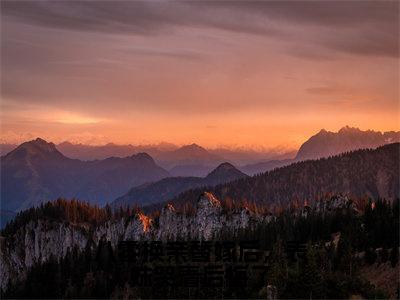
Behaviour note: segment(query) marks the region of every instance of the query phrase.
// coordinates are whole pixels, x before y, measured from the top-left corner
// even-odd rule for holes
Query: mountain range
[[[195,200],[198,195],[206,191],[210,191],[220,199],[230,198],[239,201],[247,201],[281,207],[290,204],[293,200],[302,203],[323,197],[330,193],[347,195],[353,197],[361,197],[384,198],[388,200],[392,200],[400,197],[399,187],[400,183],[399,170],[400,143],[393,143],[373,149],[365,149],[348,152],[335,156],[313,160],[302,161],[261,174],[252,177],[248,177],[207,189],[201,188],[184,192],[170,202],[176,206],[182,206]]]
[[[119,145],[111,143],[99,146],[95,146],[65,142],[56,145],[57,149],[67,157],[82,160],[100,160],[110,157],[124,157],[143,152],[149,154],[157,164],[165,169],[173,176],[189,176],[204,177],[221,163],[229,162],[239,167],[241,171],[249,175],[260,173],[298,161],[303,160],[329,156],[352,150],[367,148],[374,148],[386,144],[400,141],[400,131],[383,132],[368,130],[364,131],[357,128],[345,126],[337,132],[331,132],[323,129],[303,143],[298,151],[290,151],[279,149],[266,150],[232,149],[225,148],[207,149],[196,144],[186,145],[179,147],[173,144],[165,143],[154,145]],[[17,145],[2,143],[0,147],[0,154],[4,155],[16,148]]]
[[[5,156],[1,157],[1,198],[2,210],[18,211],[59,197],[77,198],[101,205],[116,198],[132,187],[140,185],[146,182],[156,181],[171,176],[166,170],[157,165],[147,153],[140,153],[123,158],[111,157],[103,160],[85,161],[68,158],[58,151],[55,145],[39,138],[22,144]]]
[[[335,132],[327,131],[323,129],[311,137],[301,145],[294,158],[288,158],[264,161],[246,165],[241,167],[240,169],[247,174],[250,175],[261,173],[296,162],[309,159],[316,159],[331,156],[350,151],[360,149],[375,148],[389,143],[400,142],[400,132],[398,131],[381,132],[377,131],[369,130],[364,131],[353,127],[346,126]]]
[[[148,153],[137,153],[138,148],[130,146],[134,152],[124,157],[111,157],[104,159],[85,161],[70,158],[58,150],[59,146],[64,149],[70,148],[69,153],[81,149],[92,149],[96,147],[80,145],[77,149],[73,144],[64,143],[58,146],[47,142],[39,138],[22,144],[1,158],[1,198],[2,210],[14,212],[60,197],[71,198],[75,197],[99,205],[112,202],[118,198],[123,203],[152,203],[158,199],[162,201],[175,196],[186,190],[204,186],[212,186],[242,177],[244,173],[250,175],[257,174],[309,159],[329,156],[359,148],[372,148],[387,143],[400,140],[400,132],[385,132],[363,131],[356,128],[345,127],[335,133],[322,130],[302,144],[295,159],[268,160],[253,164],[238,167],[239,170],[230,168],[233,176],[226,174],[217,180],[210,180],[211,172],[226,159],[196,144],[189,145],[178,148],[168,144],[148,148],[159,158],[154,160]],[[102,148],[105,154],[114,149],[121,156],[126,150],[125,146],[109,144]],[[292,178],[288,178],[282,186],[290,185],[282,191],[284,196],[292,187]],[[269,189],[263,194],[258,195],[259,198],[271,197]],[[256,184],[250,191],[256,190],[261,183]],[[305,178],[304,185],[310,184]],[[160,166],[158,161],[162,161],[164,165]],[[380,193],[370,192],[375,196]],[[168,172],[163,166],[170,168]],[[333,163],[332,168],[337,169]],[[326,176],[322,172],[320,176]],[[218,172],[222,169],[217,167]]]
[[[369,130],[365,131],[353,127],[345,126],[336,133],[334,132],[327,131],[323,129],[303,143],[298,151],[295,159],[298,160],[314,159],[322,157],[326,157],[349,151],[366,148],[375,148],[382,145],[390,143],[399,142],[400,140],[400,132],[391,131],[389,132],[381,132]]]
[[[196,177],[175,177],[165,178],[159,181],[152,183],[148,183],[131,189],[124,195],[112,202],[113,207],[138,205],[139,206],[162,202],[167,200],[172,199],[181,193],[187,190],[199,187],[211,187],[219,184],[236,180],[247,176],[229,163],[223,163],[215,169],[204,178]]]

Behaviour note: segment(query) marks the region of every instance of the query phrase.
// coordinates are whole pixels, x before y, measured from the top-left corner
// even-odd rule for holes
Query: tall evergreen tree
[[[284,291],[288,277],[288,264],[284,249],[283,241],[279,238],[273,247],[270,259],[271,264],[267,279],[269,284],[276,287],[279,295]]]

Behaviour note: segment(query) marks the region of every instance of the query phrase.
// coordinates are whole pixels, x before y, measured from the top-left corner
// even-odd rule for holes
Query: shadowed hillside
[[[399,197],[399,159],[400,143],[396,143],[383,146],[373,150],[368,149],[351,152],[332,157],[300,162],[252,177],[241,179],[225,184],[217,186],[211,190],[219,199],[229,198],[233,199],[267,203],[280,206],[288,203],[293,200],[305,201],[321,197],[329,193],[340,193],[358,197],[367,196],[391,199]],[[172,201],[176,204],[181,205],[194,200],[203,189],[197,189],[182,193]]]
[[[41,139],[37,139],[22,144],[14,150],[1,158],[1,199],[2,209],[14,211],[25,209],[49,200],[53,200],[59,197],[77,198],[101,205],[114,199],[125,192],[130,188],[147,182],[156,181],[169,176],[168,172],[156,164],[148,154],[142,153],[123,158],[111,157],[106,159],[86,162],[66,157],[57,150],[56,146]]]
[[[132,188],[129,192],[112,202],[112,206],[116,207],[136,204],[142,206],[165,201],[173,198],[184,191],[198,187],[210,187],[241,178],[247,177],[247,175],[238,170],[232,165],[228,163],[223,163],[204,178],[196,177],[175,177],[165,178],[159,181],[153,183],[149,183],[136,187]]]

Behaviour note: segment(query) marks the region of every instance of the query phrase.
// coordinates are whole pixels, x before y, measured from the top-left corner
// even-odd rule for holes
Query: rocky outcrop
[[[350,209],[357,213],[359,213],[358,209],[354,202],[345,195],[336,195],[326,199],[315,201],[313,201],[310,205],[305,201],[303,208],[297,212],[304,217],[308,216],[312,212],[326,214],[337,210]]]
[[[127,219],[110,220],[98,226],[94,227],[88,224],[75,224],[45,220],[32,221],[18,230],[13,236],[1,237],[0,258],[0,287],[4,289],[9,281],[23,278],[29,268],[36,263],[46,262],[52,257],[59,259],[63,257],[74,248],[81,251],[88,247],[95,247],[101,241],[110,241],[114,249],[121,240],[160,240],[164,241],[182,239],[210,240],[223,229],[234,232],[244,228],[250,228],[262,222],[268,222],[275,218],[273,215],[264,215],[258,214],[245,207],[228,211],[223,208],[220,202],[213,194],[205,192],[198,200],[193,213],[184,213],[175,209],[171,204],[167,204],[161,211],[159,216],[154,219],[141,213],[134,214]],[[312,211],[326,213],[338,209],[349,208],[356,209],[354,203],[345,196],[335,196],[325,201],[315,201],[310,205],[305,205],[296,211],[305,217]]]
[[[51,257],[59,259],[65,256],[68,251],[76,247],[80,250],[97,245],[100,240],[110,241],[114,248],[122,240],[174,240],[180,238],[186,238],[204,240],[210,239],[223,228],[233,231],[255,225],[258,222],[267,221],[271,218],[255,214],[244,208],[227,213],[223,209],[219,200],[210,193],[204,193],[198,200],[194,215],[190,215],[179,212],[170,204],[163,208],[159,216],[156,220],[141,213],[136,214],[128,219],[123,219],[107,222],[94,228],[86,224],[72,224],[63,222],[45,221],[30,222],[11,237],[3,238],[0,255],[0,287],[5,288],[9,280],[13,280],[23,277],[27,270],[35,263],[45,262]]]
[[[18,232],[13,236],[5,239],[1,245],[0,256],[0,281],[0,287],[4,288],[9,280],[14,280],[19,278],[24,275],[25,271],[31,267],[35,263],[39,263],[47,261],[51,257],[59,258],[65,256],[69,249],[76,247],[81,251],[86,247],[88,240],[88,232],[86,228],[73,226],[64,223],[46,222],[40,221],[28,223],[24,228],[20,228]]]
[[[173,206],[169,204],[163,208],[159,217],[159,229],[155,231],[157,238],[161,240],[184,238],[186,237],[207,240],[212,238],[215,233],[219,232],[222,228],[234,231],[241,228],[245,228],[267,219],[263,216],[253,214],[245,208],[227,213],[224,212],[219,201],[210,193],[205,192],[198,200],[196,212],[194,216],[189,216],[176,212]]]
[[[32,221],[17,231],[13,236],[1,237],[0,258],[0,287],[4,289],[9,281],[23,278],[29,268],[34,264],[48,261],[52,257],[59,259],[63,257],[74,248],[81,251],[88,247],[95,247],[101,241],[110,241],[114,249],[121,240],[159,240],[163,241],[181,239],[210,240],[223,229],[234,232],[244,228],[250,228],[262,222],[268,222],[275,218],[273,215],[265,215],[257,214],[245,207],[228,211],[224,210],[220,202],[213,194],[206,192],[198,200],[194,212],[190,213],[184,213],[176,210],[171,204],[167,204],[161,211],[159,216],[154,219],[141,213],[134,214],[127,219],[122,218],[118,220],[108,221],[96,227],[85,224],[75,224],[45,220]],[[296,211],[305,217],[312,211],[326,213],[339,209],[347,208],[356,209],[354,203],[345,196],[336,196],[324,201],[315,201],[310,205],[305,205]]]

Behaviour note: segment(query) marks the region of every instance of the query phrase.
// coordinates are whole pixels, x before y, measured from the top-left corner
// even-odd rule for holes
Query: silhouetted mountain
[[[303,143],[294,159],[270,160],[263,162],[245,165],[240,168],[245,174],[253,175],[275,169],[275,168],[284,166],[294,162],[309,159],[314,159],[336,155],[344,152],[361,149],[371,148],[375,148],[386,144],[400,141],[400,132],[388,132],[382,133],[369,130],[367,131],[362,131],[357,128],[353,128],[346,126],[341,129],[336,133],[327,131],[323,129],[318,133]]]
[[[247,177],[248,176],[233,166],[232,164],[226,162],[219,165],[219,166],[206,176],[205,180],[210,184],[214,185],[220,183],[232,181],[241,178]]]
[[[281,160],[292,159],[297,155],[297,150],[282,149],[278,148],[276,149],[260,150],[235,148],[231,149],[227,148],[218,148],[214,149],[208,149],[208,153],[214,154],[225,159],[225,161],[230,161],[235,163],[235,165],[248,165],[252,164],[261,163],[273,160]]]
[[[145,152],[152,156],[156,162],[166,163],[166,168],[177,166],[179,169],[183,159],[186,163],[191,160],[190,152],[192,151],[208,158],[211,153],[211,158],[212,166],[207,165],[208,169],[204,176],[213,169],[220,163],[224,161],[229,161],[233,162],[237,165],[249,164],[261,161],[284,159],[292,158],[296,155],[297,151],[291,151],[287,152],[283,149],[260,150],[244,149],[237,148],[231,149],[227,148],[205,149],[195,144],[184,146],[180,148],[172,143],[161,143],[153,145],[118,145],[113,143],[109,143],[105,145],[92,145],[76,144],[68,142],[65,142],[55,145],[65,156],[82,160],[104,159],[111,156],[120,157],[125,157],[140,152]],[[2,144],[0,147],[3,147],[1,153],[5,154],[17,147],[16,145]],[[195,166],[202,166],[203,162],[195,164],[188,164]],[[210,160],[206,159],[207,164]],[[217,162],[214,161],[217,156]],[[186,167],[184,164],[182,168]]]
[[[19,145],[5,143],[1,143],[0,146],[0,156],[3,156],[10,152],[18,146]]]
[[[215,168],[215,166],[211,166],[198,164],[190,164],[188,165],[179,165],[175,166],[169,170],[168,170],[171,175],[175,177],[204,177],[209,173]]]
[[[219,157],[215,155],[210,154],[206,149],[194,143],[190,145],[188,145],[182,146],[182,147],[171,152],[168,154],[174,157],[174,159],[185,160],[191,160],[200,159],[198,160],[208,159],[212,160],[214,159],[218,159]]]
[[[241,178],[247,177],[247,175],[238,170],[232,165],[228,163],[223,163],[204,178],[196,177],[177,177],[165,178],[157,182],[145,184],[131,189],[128,193],[116,199],[111,205],[115,207],[137,204],[140,205],[145,205],[165,201],[174,197],[186,190],[204,186],[215,186],[215,185],[231,181]]]
[[[282,166],[288,165],[295,161],[292,159],[286,159],[282,160],[273,160],[252,164],[251,164],[240,167],[240,170],[249,175],[253,175],[266,172],[274,169],[280,167],[284,167]]]
[[[71,158],[77,158],[75,159],[85,160],[104,159],[110,157],[123,157],[130,156],[136,153],[142,152],[146,152],[155,157],[162,151],[173,148],[173,146],[168,147],[164,145],[149,146],[119,145],[113,143],[109,143],[105,145],[94,146],[81,144],[73,144],[69,142],[64,142],[57,145],[57,148],[65,155]]]
[[[168,172],[157,165],[147,153],[141,153],[123,158],[112,157],[104,160],[98,160],[85,162],[75,159],[70,159],[57,150],[56,146],[41,139],[37,139],[22,144],[1,159],[1,197],[2,209],[16,211],[23,209],[60,197],[77,198],[86,200],[92,203],[101,204],[111,200],[125,192],[130,188],[147,182],[156,181],[169,176]]]
[[[29,142],[25,142],[9,153],[4,157],[4,162],[10,162],[14,160],[19,160],[23,159],[28,161],[33,160],[62,160],[66,159],[61,152],[59,152],[53,143],[48,143],[42,139],[38,138]]]
[[[157,157],[157,161],[161,164],[160,165],[168,169],[170,169],[176,166],[186,166],[195,165],[210,166],[214,168],[216,166],[224,161],[222,157],[209,153],[206,149],[196,144],[192,144],[183,146],[175,150],[171,151],[160,152]]]
[[[393,199],[400,197],[399,186],[400,182],[398,166],[399,167],[400,143],[393,143],[373,150],[369,149],[360,150],[332,157],[313,160],[302,161],[258,175],[241,179],[230,183],[219,185],[206,191],[211,191],[220,199],[230,198],[237,201],[244,200],[256,202],[260,202],[274,206],[280,206],[285,205],[294,200],[305,201],[310,201],[329,194],[343,194],[356,197],[367,197]],[[195,200],[206,189],[195,189],[182,193],[171,202],[178,206]]]
[[[296,156],[296,160],[314,159],[322,157],[326,157],[353,150],[369,148],[375,148],[389,143],[400,142],[400,132],[396,132],[392,131],[383,133],[370,130],[364,131],[357,128],[353,128],[346,126],[341,129],[336,133],[327,131],[323,129],[318,133],[302,144]]]

